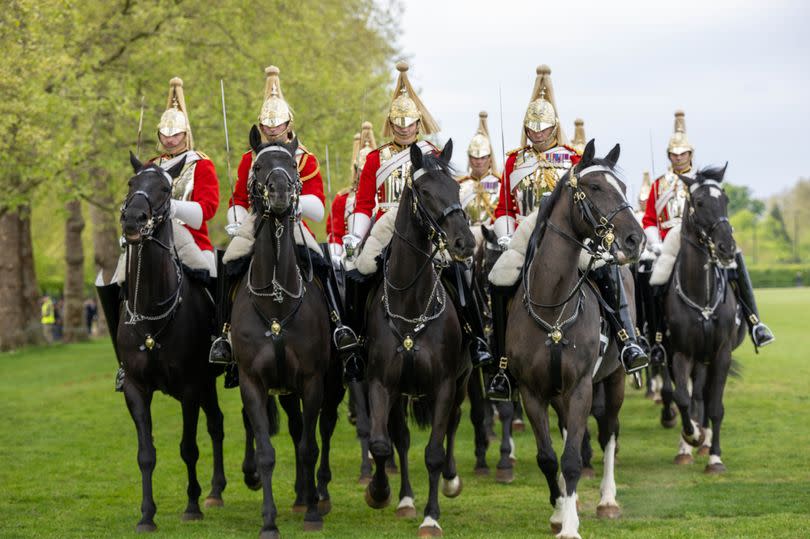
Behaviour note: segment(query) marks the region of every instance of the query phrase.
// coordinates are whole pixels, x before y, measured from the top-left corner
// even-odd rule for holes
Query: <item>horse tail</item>
[[[267,414],[269,422],[269,435],[273,436],[277,434],[279,430],[279,423],[280,425],[278,409],[275,396],[269,395],[267,402]]]
[[[744,367],[742,363],[732,357],[731,360],[728,375],[733,378],[742,379]]]
[[[409,415],[416,423],[420,429],[424,429],[430,426],[433,421],[433,401],[425,397],[418,398],[410,398]]]

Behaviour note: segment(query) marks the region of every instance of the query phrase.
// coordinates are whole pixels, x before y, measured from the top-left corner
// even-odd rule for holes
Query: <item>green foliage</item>
[[[751,193],[751,189],[747,186],[737,186],[724,181],[724,190],[729,199],[728,210],[729,215],[733,215],[742,210],[748,210],[759,217],[765,210],[765,206],[762,201],[754,198]]]
[[[810,537],[810,491],[807,487],[807,451],[810,441],[807,381],[810,377],[806,315],[810,290],[764,290],[757,293],[762,313],[779,339],[756,355],[747,339],[734,354],[743,366],[743,377],[729,380],[725,394],[725,419],[723,425],[723,459],[729,470],[721,477],[703,475],[706,457],[696,457],[695,465],[679,467],[671,464],[678,447],[678,429],[664,430],[658,424],[660,408],[629,387],[621,414],[620,450],[616,466],[617,498],[623,512],[621,520],[598,520],[595,515],[602,469],[599,445],[593,441],[597,479],[579,481],[581,533],[584,537],[691,539],[793,537]],[[0,390],[3,396],[0,430],[4,433],[0,479],[6,494],[0,509],[0,537],[135,537],[134,528],[139,516],[141,481],[136,458],[136,434],[121,394],[112,392],[115,358],[107,341],[33,349],[0,355]],[[244,445],[239,390],[219,390],[220,404],[225,416],[225,469],[228,481],[223,508],[204,509],[205,520],[183,523],[179,516],[186,504],[186,472],[178,451],[182,422],[178,402],[157,392],[152,406],[157,465],[153,476],[159,538],[223,538],[256,536],[261,525],[261,493],[248,490],[242,482],[241,463]],[[535,462],[536,446],[530,430],[515,435],[517,462],[512,485],[494,483],[494,470],[498,455],[497,444],[489,444],[490,477],[473,476],[473,432],[465,409],[457,440],[457,466],[465,487],[458,499],[440,498],[442,513],[440,520],[447,537],[548,538],[548,490]],[[414,538],[420,519],[397,519],[394,515],[399,478],[392,475],[393,506],[376,512],[363,502],[363,486],[357,484],[360,448],[343,408],[332,445],[332,512],[325,518],[324,533],[314,534],[302,532],[303,515],[292,513],[294,456],[286,429],[272,439],[277,459],[273,479],[282,537],[376,538],[381,537]],[[427,433],[413,428],[409,464],[419,514],[427,497],[424,455]],[[201,415],[197,437],[200,453],[197,469],[205,497],[211,472],[211,445]],[[559,453],[562,444],[552,416],[554,448]]]
[[[802,286],[806,286],[810,285],[810,266],[799,264],[778,264],[780,265],[762,266],[751,266],[748,268],[751,279],[754,286],[760,288],[791,287],[795,287],[798,281]]]
[[[778,208],[779,214],[783,221],[785,232],[789,236],[791,244],[791,251],[790,260],[796,262],[807,261],[810,257],[810,229],[807,225],[810,221],[810,178],[801,178],[794,186],[785,192],[772,198],[770,202],[773,207]]]

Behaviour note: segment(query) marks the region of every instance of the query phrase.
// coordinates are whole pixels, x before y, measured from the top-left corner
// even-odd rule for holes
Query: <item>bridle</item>
[[[731,227],[728,216],[724,215],[715,220],[708,228],[700,225],[695,218],[696,210],[692,198],[696,192],[703,188],[716,188],[723,192],[725,192],[721,184],[714,180],[705,180],[699,183],[695,183],[689,186],[686,198],[687,205],[686,206],[684,219],[688,221],[691,228],[697,231],[699,245],[695,244],[693,240],[686,235],[683,236],[697,248],[705,253],[713,264],[721,264],[716,249],[712,236],[716,229],[724,224]]]
[[[151,198],[147,192],[142,190],[137,190],[129,194],[123,203],[120,209],[120,222],[122,222],[131,202],[138,196],[142,197],[146,200],[149,210],[149,216],[146,222],[139,232],[141,238],[140,241],[153,239],[153,235],[157,228],[169,219],[171,196],[170,188],[167,195],[155,209],[155,207]],[[139,171],[135,176],[139,176],[148,172],[153,172],[159,174],[165,178],[171,189],[172,180],[168,173],[158,166],[149,166]]]
[[[280,144],[275,143],[267,146],[258,151],[254,157],[248,180],[248,189],[252,204],[256,207],[261,209],[260,220],[254,235],[258,237],[259,232],[266,221],[274,214],[270,208],[268,184],[271,177],[274,173],[280,173],[285,177],[287,185],[293,192],[289,205],[282,214],[276,217],[288,217],[292,222],[295,218],[293,209],[297,207],[302,187],[295,163],[295,157],[287,148]],[[259,169],[258,162],[260,157],[265,154],[273,154],[273,153],[285,155],[291,160],[291,167],[295,172],[293,176],[288,169],[282,166],[274,166],[260,179],[256,177]]]

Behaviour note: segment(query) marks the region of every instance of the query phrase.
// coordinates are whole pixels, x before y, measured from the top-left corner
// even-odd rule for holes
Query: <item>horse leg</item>
[[[468,392],[470,403],[470,419],[474,429],[475,451],[476,461],[474,471],[475,475],[488,475],[489,471],[486,461],[486,453],[489,445],[489,441],[486,424],[486,410],[488,405],[482,391],[482,387],[477,375],[475,373],[469,377]]]
[[[195,395],[184,395],[181,403],[183,419],[183,431],[180,446],[180,454],[187,468],[188,482],[187,492],[188,500],[187,506],[181,517],[183,521],[203,519],[203,515],[199,507],[199,498],[201,494],[201,487],[198,481],[196,470],[196,466],[199,456],[199,449],[196,442],[196,436],[199,417],[200,404]]]
[[[439,479],[446,462],[446,456],[444,442],[451,421],[457,423],[459,419],[455,399],[455,382],[451,380],[444,380],[440,384],[435,394],[433,417],[430,436],[425,452],[425,462],[429,477],[429,490],[428,499],[424,511],[424,518],[419,528],[419,537],[434,537],[442,535],[442,529],[439,524],[440,512],[438,499]]]
[[[673,428],[677,423],[677,409],[674,405],[674,391],[671,372],[670,365],[663,365],[661,375],[662,375],[661,396],[661,400],[662,406],[660,423],[663,427],[668,429]]]
[[[566,418],[566,430],[564,434],[564,449],[561,460],[562,476],[564,487],[561,505],[562,513],[562,526],[557,538],[562,539],[581,539],[578,532],[579,520],[577,512],[577,487],[581,471],[581,446],[592,402],[592,384],[589,376],[579,381],[578,385],[572,389],[567,403]]]
[[[700,436],[700,429],[691,417],[690,409],[691,397],[689,388],[691,384],[692,359],[677,351],[673,356],[673,372],[675,387],[673,396],[681,416],[683,429],[680,437],[679,450],[674,460],[675,464],[689,464],[693,463],[692,448],[701,444],[703,440]]]
[[[257,468],[256,457],[254,443],[254,433],[245,407],[243,405],[242,410],[243,423],[245,430],[245,450],[242,468],[244,481],[247,487],[252,490],[257,490],[261,488],[261,480]]]
[[[313,377],[304,384],[302,399],[302,432],[298,446],[299,459],[302,465],[302,475],[303,495],[307,508],[304,520],[304,531],[320,531],[323,527],[323,518],[318,509],[318,493],[316,487],[315,475],[319,452],[316,435],[318,419],[324,401],[324,381],[318,377]],[[336,409],[334,421],[336,422]]]
[[[451,410],[451,415],[446,437],[446,452],[445,465],[442,472],[441,487],[442,494],[447,497],[452,498],[456,497],[461,493],[463,484],[461,479],[457,472],[455,457],[455,439],[457,431],[461,418],[461,405],[465,396],[465,384],[457,384],[455,393],[456,399],[455,405]]]
[[[721,425],[724,417],[723,395],[731,362],[731,352],[727,344],[718,354],[716,359],[711,363],[707,380],[707,416],[711,419],[712,429],[712,437],[708,463],[704,471],[708,473],[720,473],[725,472],[726,468],[721,459],[720,436]]]
[[[279,395],[279,400],[288,417],[288,431],[294,447],[295,463],[295,477],[294,490],[296,495],[292,510],[296,513],[302,513],[306,512],[306,502],[303,492],[303,475],[302,464],[299,451],[297,449],[300,443],[303,429],[303,421],[299,397],[293,394]]]
[[[557,479],[558,471],[558,460],[553,448],[549,427],[548,403],[542,402],[539,397],[521,387],[525,411],[533,430],[537,448],[536,461],[547,482],[549,490],[549,501],[555,511],[550,520],[551,529],[554,533],[558,533],[562,523],[560,510],[561,498],[560,486]]]
[[[402,406],[395,406],[389,415],[389,422],[388,427],[391,434],[392,441],[396,449],[400,463],[400,480],[399,503],[396,510],[396,515],[401,518],[416,518],[416,511],[414,503],[414,495],[409,476],[409,469],[408,454],[410,446],[410,432],[408,427],[406,409]]]
[[[256,462],[260,477],[263,491],[263,504],[262,508],[263,524],[260,534],[260,539],[279,539],[279,533],[276,525],[277,509],[273,496],[272,487],[272,476],[276,462],[275,451],[270,441],[271,421],[267,413],[268,402],[269,397],[266,390],[255,381],[248,377],[240,368],[240,391],[244,407],[253,430],[256,448]]]
[[[224,436],[224,418],[218,403],[215,381],[213,378],[207,386],[201,404],[206,415],[206,423],[208,432],[212,442],[213,464],[213,474],[211,482],[211,490],[204,503],[205,507],[223,506],[222,494],[227,483],[224,471],[223,444]]]
[[[514,407],[512,429],[515,432],[523,432],[525,429],[525,425],[523,419],[523,406],[520,400],[514,401]]]
[[[400,406],[400,397],[390,398],[393,393],[378,380],[371,380],[369,384],[369,395],[370,425],[369,448],[375,462],[375,470],[371,480],[366,488],[365,499],[368,505],[375,509],[381,509],[388,506],[390,502],[390,487],[386,471],[386,462],[392,453],[391,444],[387,430],[388,420],[392,405]]]
[[[338,420],[338,407],[343,398],[345,391],[341,383],[327,384],[325,386],[324,402],[318,422],[321,440],[321,457],[317,475],[318,510],[321,515],[327,515],[331,510],[331,501],[327,486],[331,482],[332,476],[330,461],[331,440]]]
[[[619,413],[623,403],[625,386],[624,382],[625,376],[622,369],[617,369],[612,375],[601,384],[604,389],[604,413],[597,418],[599,442],[604,454],[603,461],[603,476],[600,486],[600,500],[597,506],[597,517],[602,518],[608,518],[613,519],[621,516],[621,511],[616,499],[615,468],[615,457],[619,432]]]
[[[360,441],[361,455],[361,459],[360,474],[358,482],[362,484],[367,484],[371,477],[372,472],[372,468],[369,456],[369,447],[370,421],[368,409],[368,403],[367,386],[362,382],[353,382],[349,384],[349,392],[354,395],[356,426],[355,424],[357,437]]]
[[[142,498],[141,509],[142,517],[136,527],[136,531],[141,532],[156,531],[154,520],[156,509],[152,491],[152,476],[156,463],[156,452],[153,441],[152,434],[151,402],[152,398],[152,392],[143,391],[136,387],[126,378],[123,389],[127,406],[136,428],[138,440],[138,448],[137,459],[142,478]]]
[[[515,407],[513,402],[502,401],[497,403],[498,414],[500,418],[502,427],[502,432],[500,448],[500,458],[496,468],[496,482],[510,484],[514,478],[514,474],[513,467],[515,458],[514,455],[514,443],[512,437],[513,416]]]

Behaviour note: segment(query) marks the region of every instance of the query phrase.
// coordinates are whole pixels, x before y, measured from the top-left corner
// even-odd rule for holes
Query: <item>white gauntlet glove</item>
[[[509,248],[512,238],[509,236],[503,236],[499,238],[498,238],[497,242],[501,249],[505,251]]]

